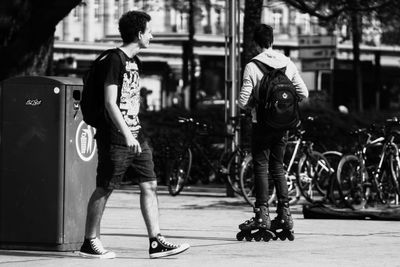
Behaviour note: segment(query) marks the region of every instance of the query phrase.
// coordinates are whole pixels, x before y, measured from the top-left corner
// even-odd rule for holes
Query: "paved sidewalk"
[[[217,266],[345,266],[400,266],[400,223],[395,221],[345,220],[304,220],[299,205],[292,208],[295,220],[295,240],[292,242],[286,241],[254,242],[236,241],[237,225],[252,216],[251,208],[246,205],[241,198],[225,198],[223,187],[214,189],[197,187],[186,189],[181,195],[174,197],[169,195],[163,186],[159,192],[161,232],[171,241],[179,243],[188,242],[192,247],[185,253],[169,258],[151,260],[148,256],[148,241],[139,207],[139,196],[137,187],[115,191],[109,201],[102,224],[102,240],[105,247],[116,252],[118,258],[111,260],[83,259],[73,252],[63,252],[0,250],[0,266],[27,266],[31,267],[62,266],[186,266],[194,267]]]

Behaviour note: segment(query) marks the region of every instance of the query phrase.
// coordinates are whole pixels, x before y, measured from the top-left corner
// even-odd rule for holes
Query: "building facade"
[[[143,87],[152,92],[148,96],[149,108],[157,110],[170,105],[175,102],[178,95],[187,107],[189,91],[184,87],[183,78],[187,65],[184,60],[184,45],[188,38],[188,1],[166,0],[86,0],[69,13],[56,27],[55,38],[54,61],[58,63],[55,68],[58,75],[81,75],[82,71],[88,68],[91,61],[103,50],[119,45],[118,20],[123,13],[130,10],[143,10],[151,14],[154,38],[150,47],[140,52],[145,68],[142,80]],[[194,50],[196,66],[197,92],[199,99],[219,99],[224,97],[225,77],[225,56],[226,0],[209,0],[205,1],[196,1],[194,12],[195,16],[195,45]],[[320,26],[318,20],[276,0],[264,0],[262,15],[262,22],[273,26],[275,35],[275,48],[290,56],[301,71],[302,63],[299,57],[298,37],[304,35],[327,35],[326,29]],[[387,50],[368,46],[361,55],[367,69],[377,65],[391,68],[391,75],[395,76],[398,70],[400,50],[396,48]],[[347,25],[340,25],[335,32],[338,40],[335,58],[340,74],[344,77],[340,71],[351,71],[352,47],[347,43],[340,43],[343,36],[348,35]],[[310,91],[323,90],[327,87],[332,87],[332,71],[312,71],[306,70],[301,73]],[[375,28],[364,30],[366,40],[376,46],[380,44],[380,34]],[[243,20],[244,1],[240,1],[239,25],[238,29],[242,29]],[[371,81],[367,83],[373,92],[376,82]],[[377,54],[380,62],[376,64]],[[376,95],[372,93],[371,102]],[[340,77],[335,81],[341,81]]]

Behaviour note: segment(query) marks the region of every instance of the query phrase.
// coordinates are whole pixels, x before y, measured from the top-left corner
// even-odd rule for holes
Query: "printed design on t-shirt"
[[[138,116],[140,104],[139,74],[138,67],[136,63],[131,61],[126,61],[125,66],[125,71],[123,76],[123,80],[121,92],[120,103],[119,107],[126,123],[136,138],[138,133],[138,132],[141,127],[140,125]]]

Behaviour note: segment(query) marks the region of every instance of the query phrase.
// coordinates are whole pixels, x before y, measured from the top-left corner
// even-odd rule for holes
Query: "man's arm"
[[[251,110],[255,105],[255,100],[253,95],[254,81],[254,77],[253,79],[254,74],[251,67],[250,68],[250,64],[247,64],[244,71],[243,77],[243,81],[241,89],[239,94],[238,103],[239,107],[246,110]]]
[[[293,68],[293,75],[292,82],[296,89],[296,92],[301,99],[303,99],[308,98],[309,94],[307,87],[304,82],[299,73],[297,67],[293,64],[295,63],[291,62],[291,68]]]
[[[134,137],[130,131],[121,114],[120,110],[117,105],[118,87],[116,84],[105,84],[104,89],[105,108],[109,115],[112,121],[117,128],[123,135],[125,137],[126,145],[134,150],[135,153],[141,153],[141,148],[139,142]]]

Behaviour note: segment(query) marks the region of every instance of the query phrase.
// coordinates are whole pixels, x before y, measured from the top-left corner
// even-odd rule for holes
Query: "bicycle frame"
[[[367,149],[381,142],[385,139],[384,137],[380,137],[376,139],[366,144],[368,145],[363,146],[362,149],[359,154],[360,164],[361,162],[362,178],[362,182],[366,189],[365,195],[367,200],[371,195],[371,185],[369,176],[365,162],[366,162],[366,153]],[[382,168],[385,158],[387,143],[385,142],[384,144],[379,158],[380,158],[379,162],[376,169],[373,173],[372,178],[373,176],[372,182],[375,184],[373,184],[376,188],[378,195],[379,198],[383,201],[383,200],[380,195],[381,190],[380,185],[381,178],[382,174]]]
[[[192,141],[190,145],[189,144],[189,149],[192,149],[196,156],[198,155],[205,161],[207,165],[213,173],[213,174],[217,175],[220,171],[220,168],[216,168],[212,163],[208,156],[207,155],[204,151],[204,148],[200,145],[193,139],[192,140]],[[195,150],[197,151],[194,151]]]
[[[358,135],[359,140],[359,144],[358,148],[353,156],[357,159],[358,164],[358,169],[356,170],[360,178],[360,182],[356,182],[352,188],[353,190],[357,188],[362,190],[358,196],[360,200],[358,204],[353,204],[353,202],[350,203],[348,199],[344,199],[348,206],[354,209],[365,208],[365,206],[372,195],[372,188],[374,188],[380,202],[385,203],[383,195],[382,185],[383,177],[383,168],[387,153],[386,153],[388,145],[387,139],[383,137],[379,137],[371,141],[371,137],[372,137],[370,133],[366,133],[368,139],[364,142],[361,142],[361,134],[365,134],[365,129],[356,131]],[[368,172],[368,167],[366,166],[367,156],[367,149],[383,141],[385,141],[382,147],[382,150],[379,155],[379,161],[374,170],[371,178]],[[343,157],[343,158],[339,164],[341,167],[346,162],[345,158],[351,156],[351,154]],[[341,183],[341,172],[339,171],[337,176],[339,184]],[[359,191],[351,191],[350,200],[354,194]],[[352,178],[351,181],[357,181]]]
[[[302,139],[300,138],[296,139],[298,140],[292,141],[288,141],[287,145],[292,144],[296,145],[294,149],[286,171],[287,171],[287,175],[290,172],[295,160],[296,156],[298,153],[298,151],[302,142]]]

